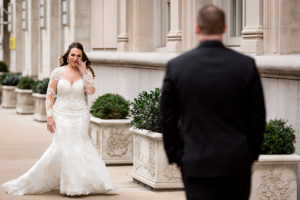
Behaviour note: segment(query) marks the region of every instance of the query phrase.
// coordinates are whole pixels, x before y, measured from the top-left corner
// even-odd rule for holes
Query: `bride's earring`
[[[69,63],[68,58],[66,62]]]

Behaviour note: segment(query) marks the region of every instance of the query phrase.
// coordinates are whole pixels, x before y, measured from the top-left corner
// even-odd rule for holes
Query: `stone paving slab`
[[[34,121],[32,115],[24,115],[16,114],[15,109],[4,109],[0,106],[0,185],[6,181],[16,178],[26,172],[40,157],[50,144],[53,136],[46,130],[46,124]],[[185,200],[184,191],[151,191],[140,185],[133,182],[130,174],[133,166],[108,166],[108,169],[117,188],[113,194],[105,195],[93,195],[78,197],[73,197],[73,199],[100,200],[171,200]],[[71,199],[69,197],[62,195],[57,191],[54,191],[43,194],[35,195],[28,195],[20,196],[8,195],[2,187],[0,189],[0,200],[50,200]]]

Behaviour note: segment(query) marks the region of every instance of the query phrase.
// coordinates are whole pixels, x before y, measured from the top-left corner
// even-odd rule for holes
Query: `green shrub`
[[[93,116],[98,118],[105,119],[126,119],[129,113],[129,107],[130,103],[121,96],[117,94],[114,94],[108,93],[97,98],[96,100],[91,107],[90,112]]]
[[[49,78],[44,78],[46,79],[36,81],[32,89],[34,93],[45,94],[47,93],[47,89],[49,81]]]
[[[295,149],[294,145],[295,141],[295,136],[294,132],[295,132],[291,126],[286,125],[286,121],[279,119],[273,119],[275,120],[270,120],[266,125],[264,136],[264,141],[262,147],[262,154],[290,154],[294,153]]]
[[[0,75],[0,84],[1,84],[5,77],[8,73],[2,73],[4,74]]]
[[[0,72],[8,72],[8,67],[5,62],[1,61],[0,62]]]
[[[19,74],[7,73],[3,75],[2,74],[1,83],[2,85],[11,86],[17,86],[18,83],[20,79],[20,75]]]
[[[133,118],[132,122],[130,123],[135,127],[141,129],[145,129],[150,130],[156,132],[162,132],[159,115],[160,105],[161,91],[158,87],[154,89],[156,90],[148,92],[144,91],[139,94],[137,98],[135,98],[132,104],[131,114]]]
[[[32,89],[35,83],[35,81],[30,77],[22,77],[18,83],[17,86],[19,89]]]

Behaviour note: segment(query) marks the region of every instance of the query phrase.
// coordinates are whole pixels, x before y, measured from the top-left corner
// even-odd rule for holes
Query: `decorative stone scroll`
[[[167,159],[163,145],[162,134],[145,130],[141,130],[132,128],[130,130],[133,134],[134,147],[133,154],[134,154],[133,165],[132,177],[139,182],[149,186],[154,189],[182,189],[183,185],[180,172],[175,165],[169,165]]]
[[[300,156],[294,154],[289,155],[260,155],[259,161],[254,164],[252,171],[252,178],[251,193],[250,200],[267,200],[271,199],[278,200],[297,200],[297,166],[300,161]]]
[[[132,156],[133,152],[132,135],[129,129],[131,127],[130,120],[105,120],[97,118],[90,116],[91,127],[90,136],[93,144],[94,144],[99,154],[103,160],[107,164],[132,164],[133,160]]]

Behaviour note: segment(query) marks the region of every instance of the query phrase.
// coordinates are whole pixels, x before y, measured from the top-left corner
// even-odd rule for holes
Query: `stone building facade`
[[[264,87],[268,119],[275,118],[282,118],[288,120],[296,130],[297,137],[296,152],[300,153],[300,43],[300,0],[295,0],[0,0],[1,12],[0,43],[0,57],[10,64],[10,70],[41,79],[49,76],[51,71],[59,65],[59,58],[64,52],[72,41],[77,41],[83,44],[96,72],[96,94],[90,97],[89,104],[98,96],[108,92],[119,93],[131,101],[140,92],[144,90],[150,90],[161,86],[167,61],[179,54],[193,48],[198,44],[194,29],[198,9],[207,4],[213,4],[217,5],[225,10],[227,23],[229,28],[224,38],[225,45],[236,50],[253,56],[256,60],[260,72]]]

